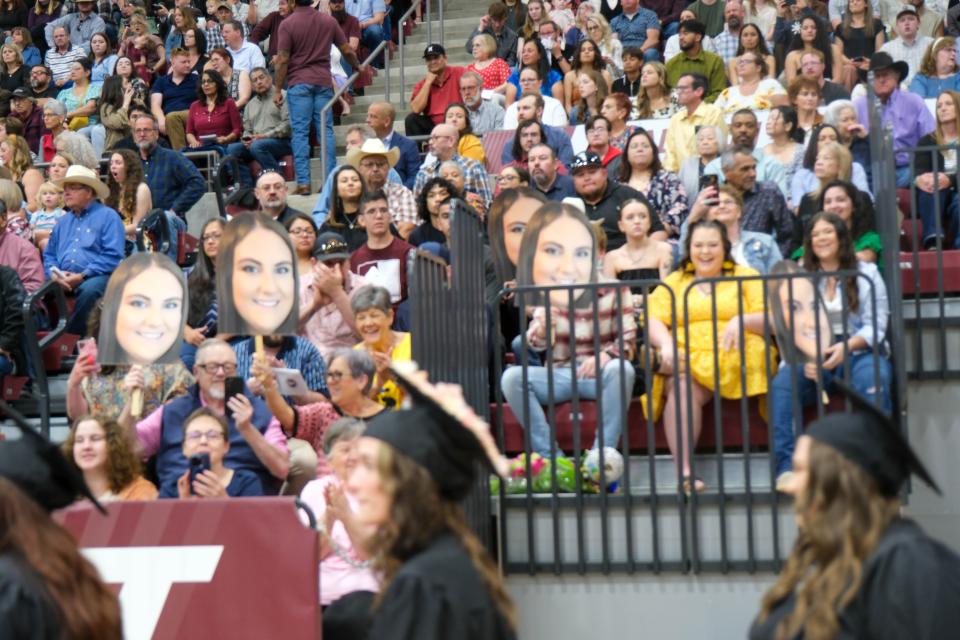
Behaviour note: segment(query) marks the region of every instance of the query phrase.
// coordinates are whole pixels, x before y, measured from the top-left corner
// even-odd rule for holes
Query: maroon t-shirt
[[[348,42],[341,28],[331,16],[319,12],[308,6],[297,6],[289,17],[281,22],[278,32],[278,51],[287,51],[290,55],[288,67],[287,86],[291,87],[298,84],[310,84],[333,88],[333,84],[330,72],[330,45],[339,47]]]
[[[347,39],[354,38],[360,39],[361,35],[361,30],[357,18],[346,13],[342,22],[339,23],[343,32]]]
[[[407,253],[415,248],[401,239],[394,237],[390,245],[382,249],[372,250],[366,243],[351,254],[350,263],[351,271],[364,277],[367,284],[372,284],[386,288],[390,293],[394,309],[403,300],[407,298]]]

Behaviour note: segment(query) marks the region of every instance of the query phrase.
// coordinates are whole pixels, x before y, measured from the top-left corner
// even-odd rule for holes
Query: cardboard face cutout
[[[277,222],[261,213],[245,213],[235,217],[225,225],[217,258],[218,329],[220,333],[244,335],[292,335],[296,333],[298,318],[298,287],[297,260],[286,230]]]
[[[122,261],[109,280],[103,301],[98,342],[98,360],[100,364],[115,365],[135,365],[168,364],[177,361],[187,312],[188,299],[186,281],[181,269],[164,254],[142,252],[133,255]]]
[[[542,206],[543,201],[528,196],[529,189],[521,189],[500,194],[491,207],[487,220],[488,235],[496,272],[501,282],[507,283],[515,280],[519,261],[520,248],[523,236],[532,216]]]
[[[818,290],[815,279],[794,263],[789,261],[781,261],[771,271],[771,275],[798,274],[788,278],[770,280],[768,285],[769,303],[773,312],[774,326],[784,359],[788,364],[801,364],[825,358],[825,350],[832,342],[832,330],[822,296]]]

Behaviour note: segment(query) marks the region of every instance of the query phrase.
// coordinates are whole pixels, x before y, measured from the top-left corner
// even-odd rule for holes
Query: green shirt
[[[701,50],[700,54],[692,58],[681,52],[669,60],[666,65],[666,77],[668,85],[672,88],[676,87],[681,76],[688,73],[698,73],[704,75],[708,81],[708,86],[704,101],[712,103],[727,86],[726,70],[721,57],[713,53]]]
[[[874,231],[868,231],[858,238],[854,243],[855,251],[872,250],[877,256],[877,267],[882,269],[882,251],[883,247],[881,239],[878,233]],[[791,255],[791,259],[798,260],[804,255],[804,248],[801,246]]]
[[[704,23],[707,36],[714,37],[724,29],[724,10],[725,2],[718,0],[713,5],[708,5],[699,0],[688,7],[697,17],[698,20]]]

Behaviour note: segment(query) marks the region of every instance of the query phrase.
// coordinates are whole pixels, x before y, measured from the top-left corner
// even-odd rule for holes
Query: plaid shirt
[[[418,214],[416,202],[412,192],[402,185],[388,181],[382,189],[387,194],[389,208],[391,212],[394,224],[399,224],[405,222],[419,224]]]
[[[790,255],[792,238],[794,231],[795,217],[787,206],[786,201],[779,187],[771,182],[757,182],[752,190],[743,193],[743,212],[740,225],[742,230],[755,231],[770,234],[774,237],[783,255]]]
[[[713,38],[713,51],[723,59],[724,65],[727,65],[732,58],[735,57],[739,42],[738,36],[732,35],[729,31],[725,30]]]
[[[214,48],[228,48],[221,32],[221,25],[212,21],[208,21],[206,29],[204,31],[207,43],[206,52],[209,54]],[[246,10],[249,5],[243,4],[238,4],[233,7],[234,18],[241,22],[244,40],[248,38],[250,31],[250,26],[246,21]]]
[[[150,153],[148,159],[142,162],[145,175],[144,179],[152,193],[154,207],[173,211],[182,217],[202,197],[206,190],[206,185],[196,166],[181,153],[157,145]]]
[[[475,160],[454,154],[452,160],[458,164],[463,171],[465,183],[465,191],[472,192],[478,194],[483,198],[485,208],[488,209],[492,200],[492,195],[489,185],[486,172],[483,166]],[[417,173],[413,193],[416,198],[427,181],[438,175],[439,166],[443,163],[437,159],[431,166],[423,165]]]
[[[300,371],[309,389],[326,395],[329,393],[326,384],[326,364],[318,349],[308,339],[298,336],[287,336],[282,339],[282,345],[275,358],[282,361],[284,367]],[[250,377],[254,347],[254,339],[250,338],[233,345],[237,360],[237,371],[236,375],[245,379]]]

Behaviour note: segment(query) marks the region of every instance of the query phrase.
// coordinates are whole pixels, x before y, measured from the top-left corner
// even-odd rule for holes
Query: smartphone
[[[297,397],[306,395],[310,391],[302,374],[299,370],[287,368],[274,368],[273,371],[281,395],[293,397]]]
[[[194,495],[193,484],[196,476],[210,469],[210,457],[208,453],[193,454],[189,459],[189,469],[190,493]]]
[[[701,192],[708,187],[712,187],[717,188],[719,185],[719,176],[715,175],[702,175],[699,179],[699,188]],[[710,206],[717,204],[717,198],[708,200],[704,202]]]
[[[90,363],[96,363],[98,351],[96,341],[94,338],[85,338],[77,341],[78,353],[78,357],[83,358],[88,358]],[[101,370],[100,364],[96,364],[95,372],[99,373]]]
[[[244,395],[244,382],[243,378],[237,377],[226,377],[224,384],[225,393],[224,398],[225,402],[230,400],[233,396],[240,395]]]

